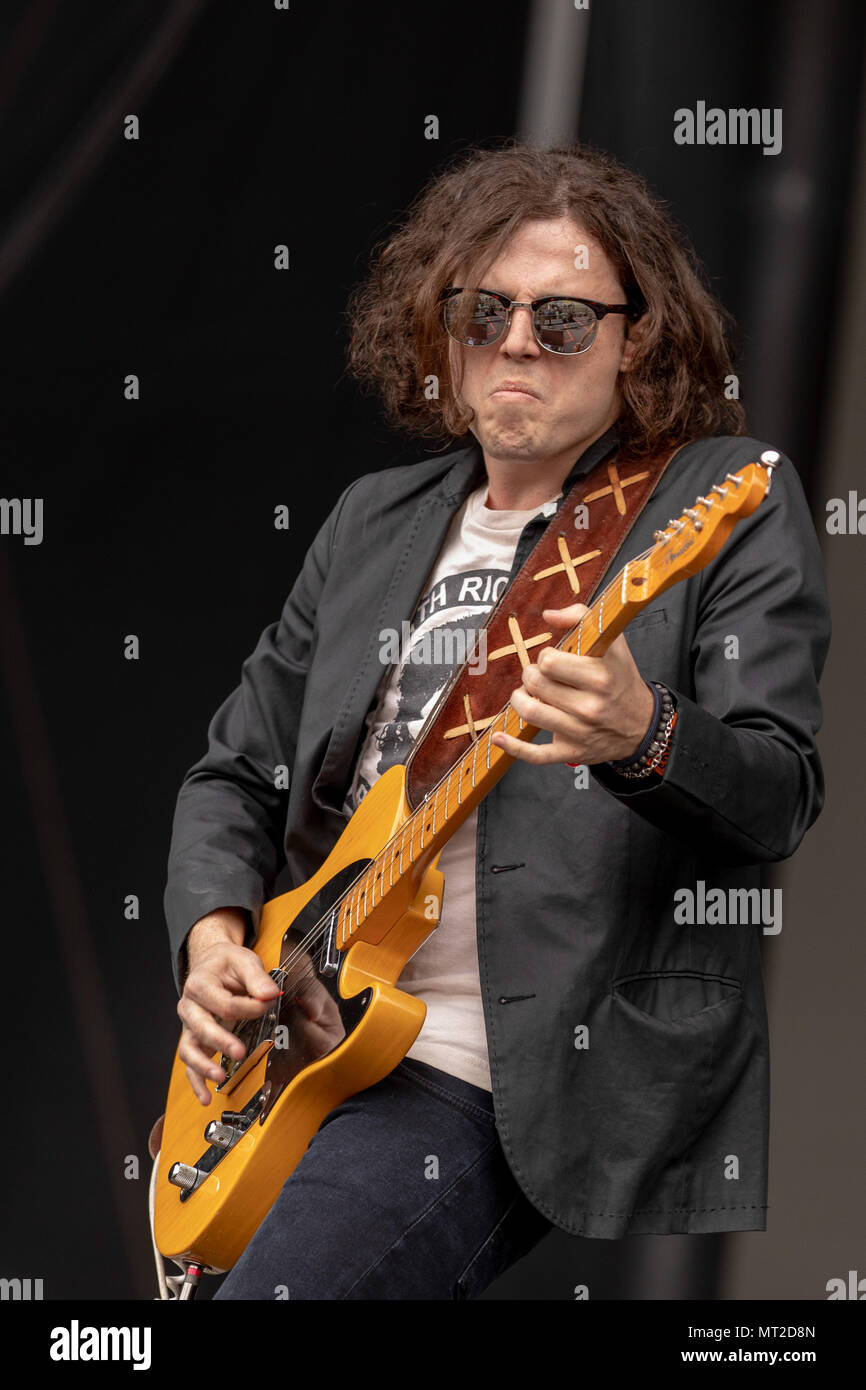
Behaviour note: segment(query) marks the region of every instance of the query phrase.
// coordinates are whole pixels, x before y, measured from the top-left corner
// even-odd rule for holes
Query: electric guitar
[[[371,787],[321,867],[306,883],[266,903],[254,950],[283,992],[260,1018],[240,1021],[233,1030],[246,1049],[241,1060],[218,1056],[226,1075],[205,1108],[194,1095],[177,1054],[171,1074],[154,1197],[154,1236],[162,1256],[219,1272],[233,1267],[327,1114],[349,1096],[382,1080],[404,1057],[421,1030],[427,1005],[395,987],[406,963],[438,925],[444,882],[436,864],[446,842],[514,761],[490,740],[500,730],[528,742],[538,733],[506,704],[414,811],[406,801],[406,767],[395,764]],[[768,491],[779,456],[770,450],[700,498],[654,537],[655,545],[626,564],[557,647],[579,655],[600,656],[640,609],[675,583],[703,569],[719,551],[738,520],[753,513]]]

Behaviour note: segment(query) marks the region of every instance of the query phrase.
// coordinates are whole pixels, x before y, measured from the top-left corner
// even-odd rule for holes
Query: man
[[[443,849],[443,918],[398,982],[427,1003],[425,1026],[406,1059],[386,1078],[332,1111],[217,1297],[428,1298],[474,1297],[555,1225],[584,1236],[765,1229],[769,1052],[758,943],[766,920],[682,913],[682,902],[721,888],[724,901],[754,903],[762,865],[791,855],[822,806],[818,685],[830,634],[818,544],[794,466],[784,460],[769,494],[705,570],[651,602],[600,659],[552,651],[525,669],[509,700],[518,715],[542,731],[531,743],[495,736],[516,762]],[[705,289],[664,211],[637,177],[598,152],[510,147],[472,152],[432,182],[352,300],[351,368],[379,390],[392,420],[414,431],[466,440],[455,452],[355,480],[322,526],[278,622],[264,632],[236,690],[212,720],[208,754],[188,773],[178,800],[166,898],[184,1028],[180,1051],[197,1097],[225,1075],[212,1054],[242,1055],[231,1025],[262,1013],[277,989],[248,945],[284,855],[294,885],[313,874],[374,779],[406,755],[451,671],[411,659],[412,648],[433,631],[477,629],[579,479],[604,460],[630,461],[680,447],[617,555],[617,568],[650,546],[654,532],[767,447],[743,436],[743,411],[724,391],[731,374],[723,311]],[[383,634],[412,619],[412,640],[395,663],[382,662]],[[543,617],[564,634],[585,610],[578,602]],[[292,769],[287,802],[273,775],[280,764]]]

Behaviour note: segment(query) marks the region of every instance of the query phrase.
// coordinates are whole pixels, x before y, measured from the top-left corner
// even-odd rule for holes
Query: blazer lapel
[[[350,678],[328,742],[322,764],[311,790],[312,799],[321,809],[341,811],[346,789],[351,778],[358,741],[365,719],[384,673],[378,654],[381,646],[379,632],[385,629],[400,631],[401,622],[410,618],[421,593],[421,589],[437,558],[454,515],[468,494],[483,481],[485,474],[480,446],[474,440],[460,455],[435,488],[426,496],[409,517],[402,546],[393,552],[396,562],[390,565],[391,576],[379,612],[371,622],[368,641],[358,671]]]

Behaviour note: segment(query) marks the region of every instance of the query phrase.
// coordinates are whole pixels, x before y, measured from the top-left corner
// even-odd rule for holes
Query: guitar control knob
[[[204,1138],[208,1143],[225,1149],[229,1148],[241,1135],[243,1131],[233,1124],[219,1121],[212,1121],[205,1127]]]
[[[186,1191],[191,1191],[195,1186],[200,1176],[198,1167],[177,1162],[172,1165],[168,1175],[168,1182]]]
[[[248,1123],[248,1117],[241,1112],[237,1112],[226,1110],[221,1113],[220,1119],[220,1123],[227,1126],[236,1126],[243,1129]]]

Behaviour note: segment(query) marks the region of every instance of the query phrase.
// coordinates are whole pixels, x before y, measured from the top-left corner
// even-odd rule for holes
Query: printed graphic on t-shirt
[[[411,621],[403,622],[399,633],[377,633],[383,674],[365,724],[353,781],[343,809],[350,816],[373,783],[397,763],[405,763],[424,723],[455,670],[465,662],[479,684],[479,707],[483,702],[488,653],[485,640],[478,638],[487,616],[508,586],[520,535],[534,514],[555,511],[553,498],[536,509],[487,510],[485,483],[469,496],[455,515]],[[407,1055],[490,1091],[491,1084],[484,1013],[481,998],[476,937],[475,898],[477,808],[458,826],[442,849],[437,864],[446,882],[440,923],[405,966],[397,982],[400,989],[422,1000],[427,1010],[422,1030]]]
[[[454,671],[469,657],[470,665],[485,618],[509,582],[509,571],[496,568],[477,568],[460,571],[437,582],[424,594],[411,621],[401,634],[383,634],[380,652],[384,661],[396,655],[397,679],[393,671],[361,756],[346,804],[353,811],[376,779],[397,763],[405,763],[416,736]],[[476,664],[482,681],[483,665]]]

